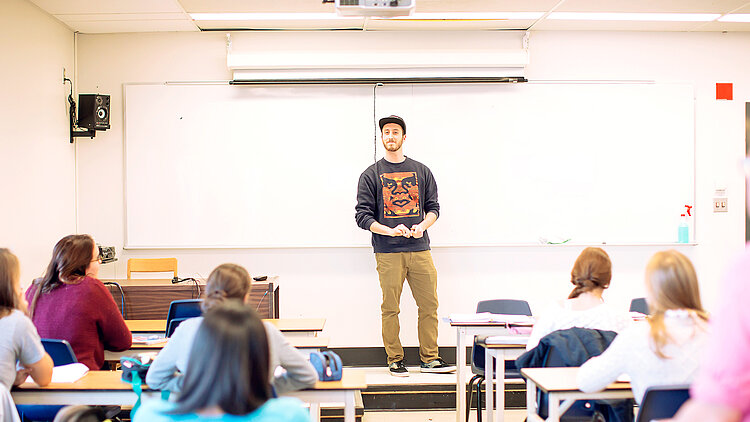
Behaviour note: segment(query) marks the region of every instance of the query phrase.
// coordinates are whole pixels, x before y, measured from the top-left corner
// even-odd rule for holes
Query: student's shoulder
[[[303,405],[301,401],[295,398],[287,397],[272,399],[264,404],[258,413],[258,419],[250,419],[254,422],[286,421],[293,422],[305,422],[309,420],[309,411]]]

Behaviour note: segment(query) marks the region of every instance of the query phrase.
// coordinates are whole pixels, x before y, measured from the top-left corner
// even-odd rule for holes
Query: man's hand
[[[411,231],[411,236],[415,238],[421,238],[423,235],[425,230],[421,224],[416,224],[412,226]]]
[[[18,369],[15,380],[13,384],[15,386],[22,384],[27,378],[31,373],[31,369],[26,368]]]
[[[391,229],[391,236],[394,237],[398,236],[411,237],[412,233],[404,224],[400,224],[394,228]]]

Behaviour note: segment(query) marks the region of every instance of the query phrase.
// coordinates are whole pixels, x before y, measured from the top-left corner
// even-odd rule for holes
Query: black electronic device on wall
[[[75,138],[82,137],[89,137],[93,139],[96,135],[96,131],[103,131],[110,128],[109,120],[110,118],[110,96],[105,94],[79,94],[77,104],[73,97],[73,82],[63,74],[63,83],[70,83],[70,93],[67,99],[69,105],[70,143],[73,143]]]
[[[78,127],[93,130],[106,130],[110,128],[109,120],[110,114],[110,96],[102,94],[79,94],[78,109]]]

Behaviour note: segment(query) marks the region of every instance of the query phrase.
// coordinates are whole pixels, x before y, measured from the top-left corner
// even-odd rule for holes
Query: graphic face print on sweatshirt
[[[416,172],[396,172],[394,173],[385,173],[380,176],[383,187],[382,192],[383,196],[384,212],[384,218],[420,217],[419,198],[419,187]]]

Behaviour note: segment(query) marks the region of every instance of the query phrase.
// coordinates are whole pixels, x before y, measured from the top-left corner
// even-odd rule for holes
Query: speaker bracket
[[[87,129],[82,131],[78,131],[74,129],[74,128],[71,122],[70,135],[70,143],[74,143],[74,138],[81,137],[89,137],[92,139],[94,138],[96,134],[96,130],[91,129]]]

